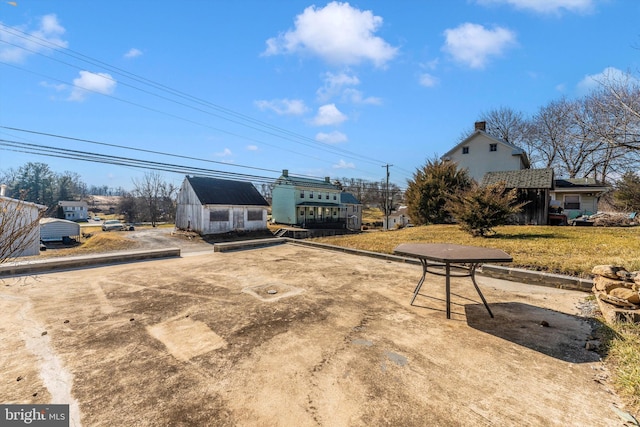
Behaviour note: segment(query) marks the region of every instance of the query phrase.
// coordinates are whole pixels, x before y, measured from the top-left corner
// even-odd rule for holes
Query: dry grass
[[[511,266],[583,277],[588,277],[593,266],[601,264],[611,264],[623,266],[630,271],[640,270],[640,227],[562,227],[540,226],[504,226],[496,228],[497,234],[489,238],[473,237],[462,231],[455,225],[429,225],[398,230],[365,232],[357,235],[352,235],[317,238],[312,240],[324,243],[377,252],[392,253],[395,246],[402,243],[413,242],[436,243],[453,243],[502,249],[513,257],[514,261]]]
[[[93,236],[82,241],[81,244],[73,247],[57,248],[41,252],[36,258],[58,257],[82,255],[87,254],[107,252],[134,249],[138,247],[138,242],[128,238],[126,233],[114,232],[102,232],[98,226],[97,231],[93,231]],[[91,232],[83,228],[84,233]]]
[[[617,391],[629,404],[632,408],[632,412],[637,414],[640,413],[640,325],[631,323],[617,323],[611,326],[611,336],[607,341],[607,346],[608,354],[606,359],[607,363],[613,367],[612,371],[614,372],[612,380]]]

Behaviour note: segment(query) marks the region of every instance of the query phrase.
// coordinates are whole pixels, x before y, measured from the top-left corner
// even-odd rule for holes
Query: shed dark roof
[[[234,205],[263,206],[269,206],[266,200],[250,182],[235,181],[204,177],[186,177],[202,205],[209,204]]]
[[[554,181],[553,169],[521,169],[523,170],[489,172],[484,175],[481,185],[483,186],[492,185],[501,182],[505,182],[507,188],[538,189],[553,189]]]

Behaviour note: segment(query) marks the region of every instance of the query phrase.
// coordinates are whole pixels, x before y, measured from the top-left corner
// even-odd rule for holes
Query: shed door
[[[242,210],[238,210],[234,209],[233,214],[233,219],[234,229],[244,229],[244,211]]]

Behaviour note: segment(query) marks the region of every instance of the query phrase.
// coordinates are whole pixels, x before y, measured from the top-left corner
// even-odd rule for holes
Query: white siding
[[[450,153],[449,158],[458,164],[459,168],[468,170],[470,177],[480,182],[485,174],[489,172],[519,170],[525,168],[522,164],[521,157],[513,154],[514,148],[487,136],[483,134],[477,134],[465,144],[461,145],[452,153]],[[490,151],[491,144],[496,144],[496,151]],[[468,153],[463,155],[463,151],[466,146],[468,149]]]

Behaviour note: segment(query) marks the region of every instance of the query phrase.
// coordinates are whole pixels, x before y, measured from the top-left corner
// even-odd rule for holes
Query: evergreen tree
[[[408,181],[408,186],[404,196],[412,222],[417,225],[450,222],[451,216],[445,206],[452,195],[470,187],[471,180],[466,170],[459,170],[454,162],[435,158],[427,161],[425,165],[414,173],[412,180]]]

